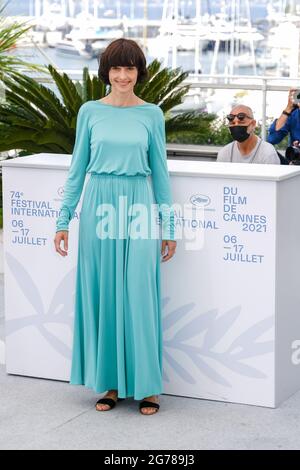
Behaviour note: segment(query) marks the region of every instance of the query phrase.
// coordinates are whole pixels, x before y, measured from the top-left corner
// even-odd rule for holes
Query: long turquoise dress
[[[59,215],[56,222],[56,231],[67,230],[81,196],[86,174],[91,173],[84,190],[80,215],[76,285],[73,347],[70,383],[87,386],[99,394],[111,389],[116,389],[120,398],[132,397],[136,400],[163,393],[162,372],[163,344],[162,338],[161,291],[160,282],[161,242],[153,228],[154,222],[162,239],[175,240],[174,215],[166,155],[164,114],[156,104],[147,103],[135,106],[119,107],[96,101],[88,101],[79,109],[76,131],[76,140]],[[141,236],[137,237],[138,228],[128,207],[138,203],[148,210],[146,216],[148,231],[141,229]],[[115,218],[104,217],[106,204],[115,209]],[[119,203],[126,199],[128,205]],[[154,205],[158,211],[149,210]]]

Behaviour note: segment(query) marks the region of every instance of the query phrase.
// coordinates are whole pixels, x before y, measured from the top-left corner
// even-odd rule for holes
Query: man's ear
[[[252,121],[253,122],[249,124],[249,128],[251,125],[252,130],[250,131],[252,132],[253,130],[254,132],[257,126],[257,122],[254,118]]]

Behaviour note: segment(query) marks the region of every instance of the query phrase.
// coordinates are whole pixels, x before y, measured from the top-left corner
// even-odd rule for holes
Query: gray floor
[[[173,450],[192,449],[300,449],[300,393],[296,394],[275,410],[256,407],[169,396],[161,395],[161,409],[156,416],[143,416],[138,413],[137,402],[130,400],[121,403],[112,411],[99,413],[93,409],[97,395],[83,387],[70,386],[66,383],[6,375],[4,364],[0,366],[0,449],[34,449],[38,450],[53,449],[101,449],[110,450],[119,449]],[[0,340],[4,340],[3,278],[0,274]]]

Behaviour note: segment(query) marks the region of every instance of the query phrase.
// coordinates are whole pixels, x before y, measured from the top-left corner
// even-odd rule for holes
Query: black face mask
[[[229,128],[230,132],[233,139],[239,142],[243,142],[249,138],[250,136],[250,135],[247,131],[248,126],[232,126],[230,127]]]

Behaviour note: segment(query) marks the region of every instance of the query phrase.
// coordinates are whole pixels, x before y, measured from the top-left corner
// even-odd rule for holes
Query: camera
[[[287,147],[285,154],[286,159],[288,160],[289,164],[298,165],[300,165],[300,147],[298,146],[289,146],[291,147]]]
[[[295,90],[294,94],[293,103],[296,105],[300,104],[300,89],[296,89],[298,90]]]

